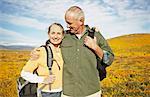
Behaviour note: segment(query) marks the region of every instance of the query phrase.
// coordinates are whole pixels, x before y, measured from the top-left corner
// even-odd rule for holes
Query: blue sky
[[[61,23],[64,27],[66,30],[66,24],[64,18],[64,14],[67,9],[71,6],[75,5],[79,6],[84,10],[86,19],[85,20],[85,24],[87,24],[92,27],[94,26],[98,28],[106,39],[112,38],[118,36],[135,33],[150,33],[150,0],[0,0],[0,44],[11,45],[21,44],[22,45],[40,45],[44,43],[47,38],[48,40],[47,31],[47,30],[50,24],[57,22]]]

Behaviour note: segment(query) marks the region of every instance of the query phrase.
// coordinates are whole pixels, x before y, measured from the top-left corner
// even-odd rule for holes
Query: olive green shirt
[[[70,33],[66,33],[61,45],[62,54],[64,62],[63,77],[63,91],[64,95],[70,96],[73,97],[84,97],[90,95],[99,91],[100,89],[100,83],[98,76],[97,65],[97,61],[96,57],[97,57],[88,47],[84,45],[84,38],[88,35],[88,31],[89,27],[85,25],[86,29],[83,36],[79,39],[76,36],[76,35]],[[111,50],[106,41],[99,32],[95,32],[95,36],[97,37],[97,43],[102,49],[106,51],[111,52]]]

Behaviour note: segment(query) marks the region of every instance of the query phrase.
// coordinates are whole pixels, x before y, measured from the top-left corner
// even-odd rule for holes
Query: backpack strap
[[[105,77],[106,79],[106,73],[107,75],[106,67],[108,66],[104,65],[104,63],[100,61],[98,57],[97,58],[97,69],[99,74],[99,78],[101,82]],[[88,36],[91,36],[89,37],[94,38],[95,30],[97,28],[93,27],[92,28],[88,30]],[[97,55],[96,54],[96,56],[97,56]]]
[[[53,53],[51,47],[47,45],[51,43],[50,40],[47,40],[44,46],[43,44],[41,47],[45,47],[45,48],[47,55],[47,65],[50,71],[52,70],[53,61],[55,61],[60,71],[60,67],[58,63],[53,57]]]
[[[50,46],[49,47],[47,43],[46,45],[42,45],[41,47],[44,47],[46,51],[47,57],[47,65],[49,69],[51,75],[52,65],[53,67],[53,61],[55,61],[60,71],[60,67],[57,61],[53,58],[53,54],[52,50]]]
[[[53,55],[51,47],[49,46],[43,45],[45,46],[41,46],[45,48],[47,57],[47,65],[50,71],[52,70],[53,60]]]
[[[24,86],[25,86],[30,82],[26,80],[25,80],[21,77],[20,76],[17,80],[17,85],[18,95],[20,93]],[[21,81],[19,80],[23,80],[26,81],[22,84],[21,85]]]
[[[53,53],[51,48],[52,47],[48,46],[48,44],[40,46],[43,47],[44,47],[46,51],[47,57],[47,65],[49,69],[49,72],[50,76],[52,73],[52,69],[53,61],[55,61],[60,71],[60,67],[57,62],[53,57]],[[44,85],[41,87],[39,87],[41,88],[37,90],[38,92],[38,94],[40,94],[42,89],[46,86],[46,84]],[[49,88],[51,91],[51,85],[50,83]]]
[[[90,28],[92,29],[88,29],[88,36],[89,36],[94,39],[95,29],[95,27]]]

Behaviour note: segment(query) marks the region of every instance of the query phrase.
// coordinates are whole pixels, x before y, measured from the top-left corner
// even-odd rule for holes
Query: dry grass
[[[111,66],[107,68],[107,78],[102,81],[101,84],[103,92],[103,97],[150,97],[150,34],[136,34],[134,35],[130,35],[119,37],[109,40],[109,44],[110,44],[115,54],[115,60]],[[0,50],[0,97],[17,97],[16,86],[16,78],[18,77],[23,66],[25,64],[29,57],[29,51],[16,51]]]
[[[102,81],[103,96],[110,97],[110,96],[117,97],[150,97],[150,34],[132,34],[134,35],[129,35],[123,36],[108,40],[108,41],[112,48],[115,54],[115,59],[113,63],[110,67],[107,68],[108,73],[107,78]]]
[[[17,78],[20,74],[20,72],[24,64],[25,64],[29,57],[29,51],[16,51],[0,50],[0,97],[17,97],[16,86],[16,80]]]

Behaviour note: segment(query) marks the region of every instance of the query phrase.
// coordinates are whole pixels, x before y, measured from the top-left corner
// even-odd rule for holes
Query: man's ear
[[[100,28],[98,27],[94,27],[96,32],[100,32]]]
[[[80,25],[83,25],[84,23],[84,18],[82,16],[80,19]]]
[[[64,34],[63,33],[62,40],[64,38]]]

